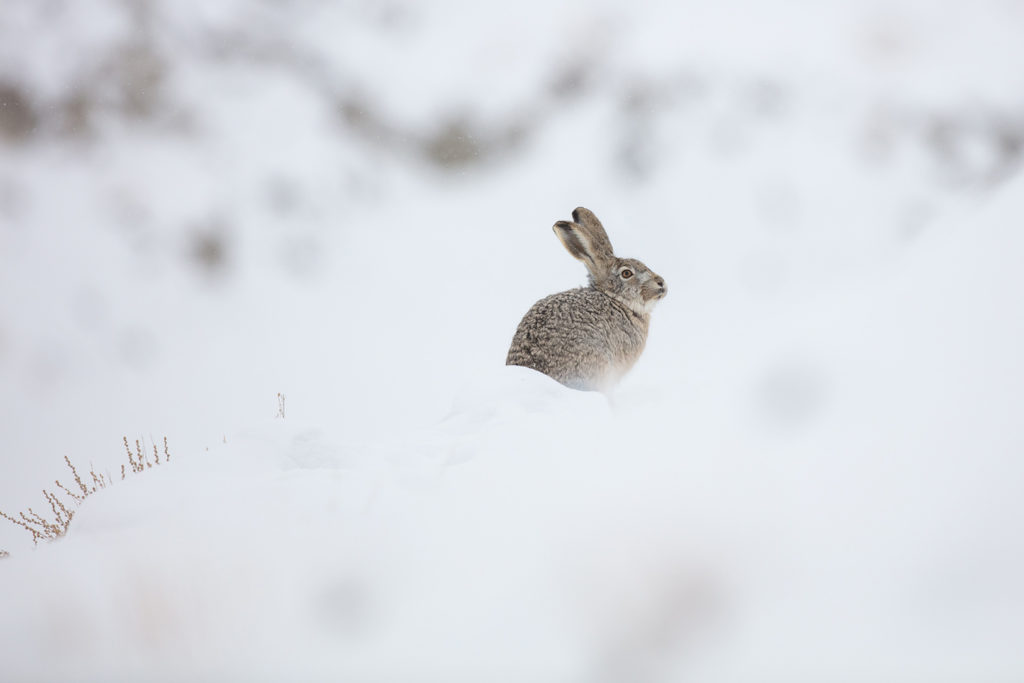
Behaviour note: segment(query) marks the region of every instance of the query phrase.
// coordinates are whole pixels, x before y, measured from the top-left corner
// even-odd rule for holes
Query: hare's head
[[[603,226],[592,212],[582,207],[573,210],[573,221],[558,221],[552,228],[570,254],[582,262],[587,269],[591,285],[620,302],[639,315],[648,315],[658,300],[666,295],[667,289],[662,278],[637,259],[619,258],[615,255]]]

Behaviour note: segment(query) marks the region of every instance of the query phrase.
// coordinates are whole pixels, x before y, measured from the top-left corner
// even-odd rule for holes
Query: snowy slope
[[[1022,440],[1024,314],[1020,306],[1024,182],[1017,172],[1024,138],[1019,3],[688,3],[574,3],[493,8],[484,3],[16,2],[0,14],[0,355],[0,510],[40,509],[39,489],[66,475],[60,458],[117,472],[121,437],[169,438],[174,459],[86,500],[65,539],[33,549],[23,530],[0,524],[0,650],[10,680],[787,680],[1014,680],[1022,678]],[[578,204],[596,210],[620,253],[641,258],[667,278],[671,293],[655,313],[648,350],[612,402],[501,364],[517,320],[537,297],[582,283],[583,273],[549,231]],[[277,392],[287,394],[286,418],[274,419]]]
[[[716,680],[816,680],[839,673],[848,680],[1012,680],[1021,674],[1017,643],[1024,600],[1017,577],[1024,568],[1019,417],[1024,381],[1018,350],[1024,339],[1024,321],[1013,292],[1024,242],[1014,222],[1024,208],[1024,185],[1017,180],[991,205],[929,239],[904,272],[870,285],[820,295],[773,328],[800,339],[817,379],[792,369],[759,391],[795,395],[817,383],[827,396],[816,424],[795,438],[769,432],[746,405],[726,413],[696,401],[685,386],[672,396],[634,395],[611,408],[597,395],[571,393],[531,371],[512,367],[479,379],[445,420],[425,430],[357,445],[329,427],[274,420],[205,453],[183,455],[86,501],[65,540],[3,563],[7,664],[20,680],[87,675],[93,680],[178,680],[198,675],[224,679],[499,680],[642,680],[660,675]],[[737,343],[735,363],[758,365],[780,337],[755,350]]]

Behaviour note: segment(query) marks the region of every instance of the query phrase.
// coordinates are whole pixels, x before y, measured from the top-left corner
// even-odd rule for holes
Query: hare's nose
[[[665,284],[663,278],[659,277],[655,279],[655,284],[660,288],[665,288]]]

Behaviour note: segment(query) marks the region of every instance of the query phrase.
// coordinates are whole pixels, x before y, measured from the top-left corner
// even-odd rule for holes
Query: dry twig
[[[38,514],[31,508],[27,508],[26,512],[19,512],[16,517],[0,511],[0,516],[30,533],[35,545],[41,540],[52,540],[64,536],[76,512],[69,508],[57,493],[43,489],[43,497],[48,504],[53,516],[52,520]],[[109,475],[97,474],[91,462],[89,476],[93,485],[89,486],[85,483],[68,456],[63,459],[71,472],[78,489],[77,493],[66,486],[58,480],[54,482],[58,490],[66,495],[76,506],[81,504],[85,498],[112,484],[113,480]],[[126,436],[122,440],[128,457],[130,470],[137,473],[154,465],[145,455],[140,441],[136,439],[136,449],[133,454]],[[169,462],[170,456],[167,439],[164,436],[164,462]],[[161,464],[158,449],[154,441],[153,447],[155,464]],[[122,463],[121,470],[121,480],[125,478],[127,471]],[[0,558],[8,556],[7,551],[0,551]]]

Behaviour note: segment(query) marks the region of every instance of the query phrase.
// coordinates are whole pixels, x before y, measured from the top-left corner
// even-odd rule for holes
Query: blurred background
[[[170,439],[172,452],[201,454],[276,413],[278,392],[287,395],[289,416],[328,431],[343,450],[438,424],[474,377],[502,365],[515,325],[535,299],[583,283],[584,271],[556,242],[549,227],[581,204],[601,217],[618,252],[641,259],[666,278],[671,293],[654,314],[648,350],[617,396],[629,429],[646,423],[642,443],[668,460],[734,463],[778,482],[778,498],[729,497],[730,515],[758,517],[795,490],[810,505],[841,498],[852,550],[872,553],[871,529],[897,528],[877,557],[910,557],[906,576],[932,575],[933,562],[954,569],[936,580],[935,595],[954,595],[980,645],[962,658],[963,668],[1015,680],[1023,667],[1008,645],[1021,622],[1004,609],[1024,602],[1007,577],[1024,566],[1020,537],[1024,390],[1021,250],[1024,221],[1024,2],[1017,0],[689,2],[471,2],[460,0],[3,0],[0,20],[0,510],[38,506],[38,490],[63,473],[62,457],[112,470],[122,461],[121,438]],[[818,552],[822,520],[810,536],[777,541],[798,556]],[[30,546],[19,528],[0,523],[0,547],[14,553]],[[962,561],[962,547],[941,532],[954,528],[978,562]],[[976,604],[968,587],[1000,585]],[[880,622],[897,598],[879,601]],[[820,553],[846,566],[839,549]]]

